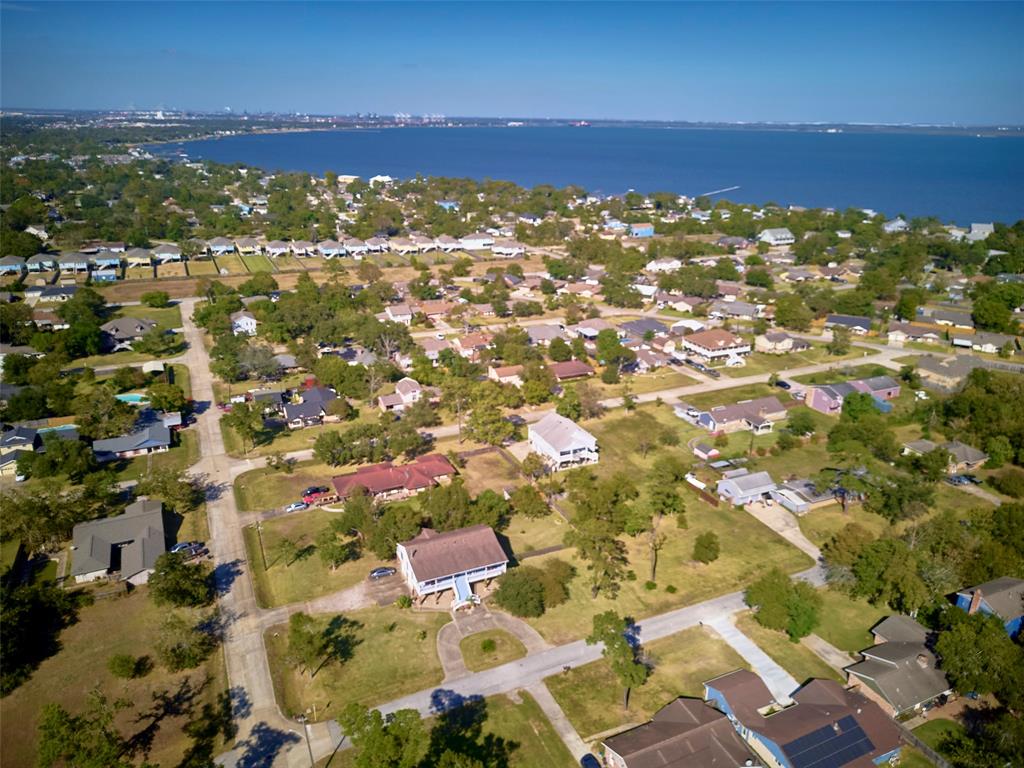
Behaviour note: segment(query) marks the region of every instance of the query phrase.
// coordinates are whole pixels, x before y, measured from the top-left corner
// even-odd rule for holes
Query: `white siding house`
[[[528,437],[531,450],[544,458],[553,469],[558,470],[577,465],[597,463],[599,459],[599,451],[596,438],[588,432],[570,420],[551,411],[538,422],[529,426]]]

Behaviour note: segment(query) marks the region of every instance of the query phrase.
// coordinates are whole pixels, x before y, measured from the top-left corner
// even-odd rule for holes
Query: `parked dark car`
[[[775,382],[775,386],[784,390],[788,391],[792,389],[792,385],[788,382],[781,379]]]
[[[369,574],[369,580],[377,580],[393,576],[397,572],[395,568],[391,567],[379,567],[372,570]]]
[[[304,489],[301,495],[304,497],[307,496],[311,496],[317,494],[327,493],[330,489],[325,486],[311,486]]]

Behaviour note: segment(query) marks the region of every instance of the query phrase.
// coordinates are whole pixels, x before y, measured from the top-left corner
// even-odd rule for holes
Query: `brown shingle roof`
[[[430,528],[424,528],[414,539],[398,544],[407,551],[410,565],[417,580],[425,581],[509,561],[508,556],[502,548],[493,530],[484,524],[442,533],[438,533]]]

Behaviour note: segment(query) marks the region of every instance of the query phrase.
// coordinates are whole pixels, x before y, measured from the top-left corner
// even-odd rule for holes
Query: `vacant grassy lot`
[[[145,318],[155,321],[160,329],[167,330],[173,330],[182,327],[182,321],[180,307],[176,305],[160,308],[154,308],[142,305],[120,306],[115,313],[115,317]]]
[[[220,256],[213,257],[213,261],[216,267],[218,273],[222,270],[227,270],[229,274],[247,274],[248,271],[240,255],[234,253],[231,253]]]
[[[212,259],[203,259],[201,260],[191,260],[187,262],[187,274],[190,276],[210,276],[218,274],[218,268]]]
[[[474,496],[486,489],[491,489],[500,493],[502,489],[514,487],[522,484],[527,481],[519,472],[517,462],[508,454],[502,454],[497,448],[487,452],[465,458],[465,467],[460,470],[460,475],[464,480],[468,491]]]
[[[635,573],[635,580],[624,580],[617,596],[592,599],[587,564],[576,557],[574,548],[529,560],[530,565],[540,565],[552,556],[564,559],[576,566],[579,575],[570,583],[570,600],[529,622],[549,641],[558,644],[582,637],[590,631],[592,615],[610,609],[638,619],[740,589],[776,565],[789,574],[812,566],[812,560],[744,512],[725,506],[714,508],[684,490],[689,529],[678,529],[674,520],[662,520],[661,529],[668,537],[658,557],[657,588],[649,591],[644,585],[649,575],[650,555],[643,538],[625,538],[630,569]],[[705,565],[691,560],[696,535],[706,531],[715,531],[721,543],[721,556],[715,562]],[[669,585],[676,587],[674,594],[666,590]]]
[[[894,612],[884,606],[873,606],[865,600],[852,598],[837,590],[827,588],[818,591],[823,601],[819,625],[815,631],[821,637],[842,650],[854,654],[873,644],[873,638],[869,630],[882,619]]]
[[[124,597],[104,600],[81,609],[78,623],[60,633],[60,652],[45,661],[27,682],[0,701],[0,717],[7,726],[0,742],[0,763],[6,766],[35,766],[37,740],[36,727],[42,707],[49,702],[59,703],[74,714],[82,711],[90,691],[97,688],[112,699],[124,697],[133,705],[117,717],[116,724],[122,735],[139,734],[154,722],[152,747],[146,759],[153,764],[175,765],[192,741],[181,732],[184,724],[226,687],[219,653],[215,652],[205,666],[183,673],[168,673],[158,665],[144,678],[127,681],[114,678],[107,669],[107,661],[113,654],[151,655],[166,608],[158,608],[150,600],[144,586]],[[171,700],[181,705],[181,711],[174,711]],[[165,701],[156,697],[167,694]]]
[[[287,625],[274,626],[266,632],[265,638],[268,657],[279,705],[286,715],[302,712],[316,704],[318,719],[335,717],[353,700],[370,707],[440,683],[444,676],[436,652],[436,636],[439,629],[451,619],[447,613],[403,611],[393,606],[348,612],[343,617],[353,623],[347,660],[327,664],[312,679],[287,659]],[[322,616],[325,627],[332,617]]]
[[[774,395],[784,402],[788,395],[776,387],[772,387],[767,384],[752,384],[721,391],[714,391],[682,397],[685,401],[696,408],[706,410],[715,406],[735,403],[740,401]]]
[[[464,637],[459,645],[466,665],[469,670],[475,672],[494,667],[524,657],[526,653],[525,646],[515,637],[506,631],[498,629],[478,633]],[[493,643],[495,647],[492,651],[484,649],[486,643]]]
[[[317,534],[326,529],[336,513],[315,508],[262,522],[259,532],[252,524],[244,529],[248,560],[251,566],[257,601],[261,607],[272,607],[315,598],[354,586],[366,578],[369,570],[385,564],[369,553],[356,560],[347,562],[332,571],[318,556],[315,542]],[[293,558],[282,551],[282,543],[285,539],[297,545],[297,556]],[[263,560],[263,552],[266,553],[266,569]],[[260,532],[263,541],[262,552],[260,545]]]
[[[268,468],[259,468],[239,475],[234,484],[234,493],[239,509],[243,511],[258,511],[277,508],[301,499],[301,491],[311,485],[329,484],[330,478],[340,473],[340,469],[312,460],[297,463],[294,467],[294,471],[290,474]]]
[[[255,255],[244,255],[240,256],[242,262],[250,273],[263,272],[271,272],[275,270],[269,258],[260,254]]]
[[[531,552],[562,544],[568,525],[559,513],[553,513],[541,518],[532,519],[521,515],[513,515],[508,526],[502,533],[509,541],[514,555],[520,558]]]
[[[302,271],[304,268],[302,262],[291,255],[285,255],[276,257],[270,260],[272,267],[275,271]]]
[[[168,262],[168,263],[155,265],[156,273],[158,278],[182,278],[188,276],[188,271],[185,262]]]
[[[839,369],[798,376],[794,380],[807,384],[828,384],[842,381],[883,375],[894,376],[896,372],[877,364],[855,365],[856,360],[851,360],[849,364]]]
[[[171,371],[170,381],[181,388],[186,398],[191,398],[191,386],[189,369],[185,365],[179,364],[174,364],[169,367]]]
[[[724,642],[702,628],[696,627],[645,645],[644,650],[653,664],[653,672],[643,686],[631,692],[629,708],[623,709],[623,690],[617,683],[608,663],[603,659],[548,678],[545,683],[585,742],[596,735],[628,724],[644,722],[659,709],[679,696],[703,696],[703,682],[738,668],[748,668],[744,660]]]
[[[631,413],[621,409],[610,411],[602,418],[585,422],[583,426],[597,438],[601,453],[600,463],[590,468],[598,475],[605,476],[624,471],[637,482],[641,483],[647,471],[661,451],[676,453],[684,449],[680,447],[661,447],[658,440],[662,433],[671,432],[679,438],[681,447],[691,437],[707,433],[678,418],[668,405],[644,404]],[[641,455],[639,445],[648,444],[649,451],[646,456]]]
[[[629,375],[622,376],[619,384],[606,384],[596,377],[587,382],[601,393],[602,398],[621,397],[624,385],[628,385],[632,394],[636,395],[694,384],[696,380],[669,368],[662,368],[645,374]]]
[[[150,266],[148,267],[129,267],[125,269],[124,279],[128,280],[149,280],[154,279],[155,275],[154,266]]]
[[[737,627],[801,684],[812,678],[834,679],[844,683],[844,678],[809,649],[800,643],[792,643],[786,634],[761,627],[749,612],[745,612],[737,618]]]
[[[865,510],[861,504],[850,504],[848,512],[844,512],[841,505],[838,504],[812,511],[798,518],[799,526],[804,535],[816,545],[821,546],[829,540],[840,530],[850,523],[857,523],[876,535],[880,535],[889,529],[890,525],[884,518]]]
[[[845,356],[831,356],[824,347],[815,346],[804,352],[776,355],[753,352],[745,359],[746,365],[740,367],[720,369],[724,375],[736,378],[759,374],[779,373],[783,371],[823,363],[838,363],[853,356],[862,356],[862,351],[854,348]]]

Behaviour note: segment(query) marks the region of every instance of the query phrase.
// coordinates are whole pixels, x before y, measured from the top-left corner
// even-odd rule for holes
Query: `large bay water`
[[[1024,138],[914,133],[829,133],[802,131],[666,129],[634,127],[524,127],[516,128],[412,128],[248,135],[150,147],[160,153],[184,151],[190,156],[228,163],[241,162],[271,170],[305,171],[320,174],[328,170],[365,177],[381,174],[404,178],[418,174],[510,180],[528,186],[545,183],[561,186],[572,184],[603,193],[671,191],[694,196],[737,186],[721,195],[733,201],[844,208],[849,206],[873,208],[890,216],[936,216],[946,222],[1013,222],[1024,217]]]

